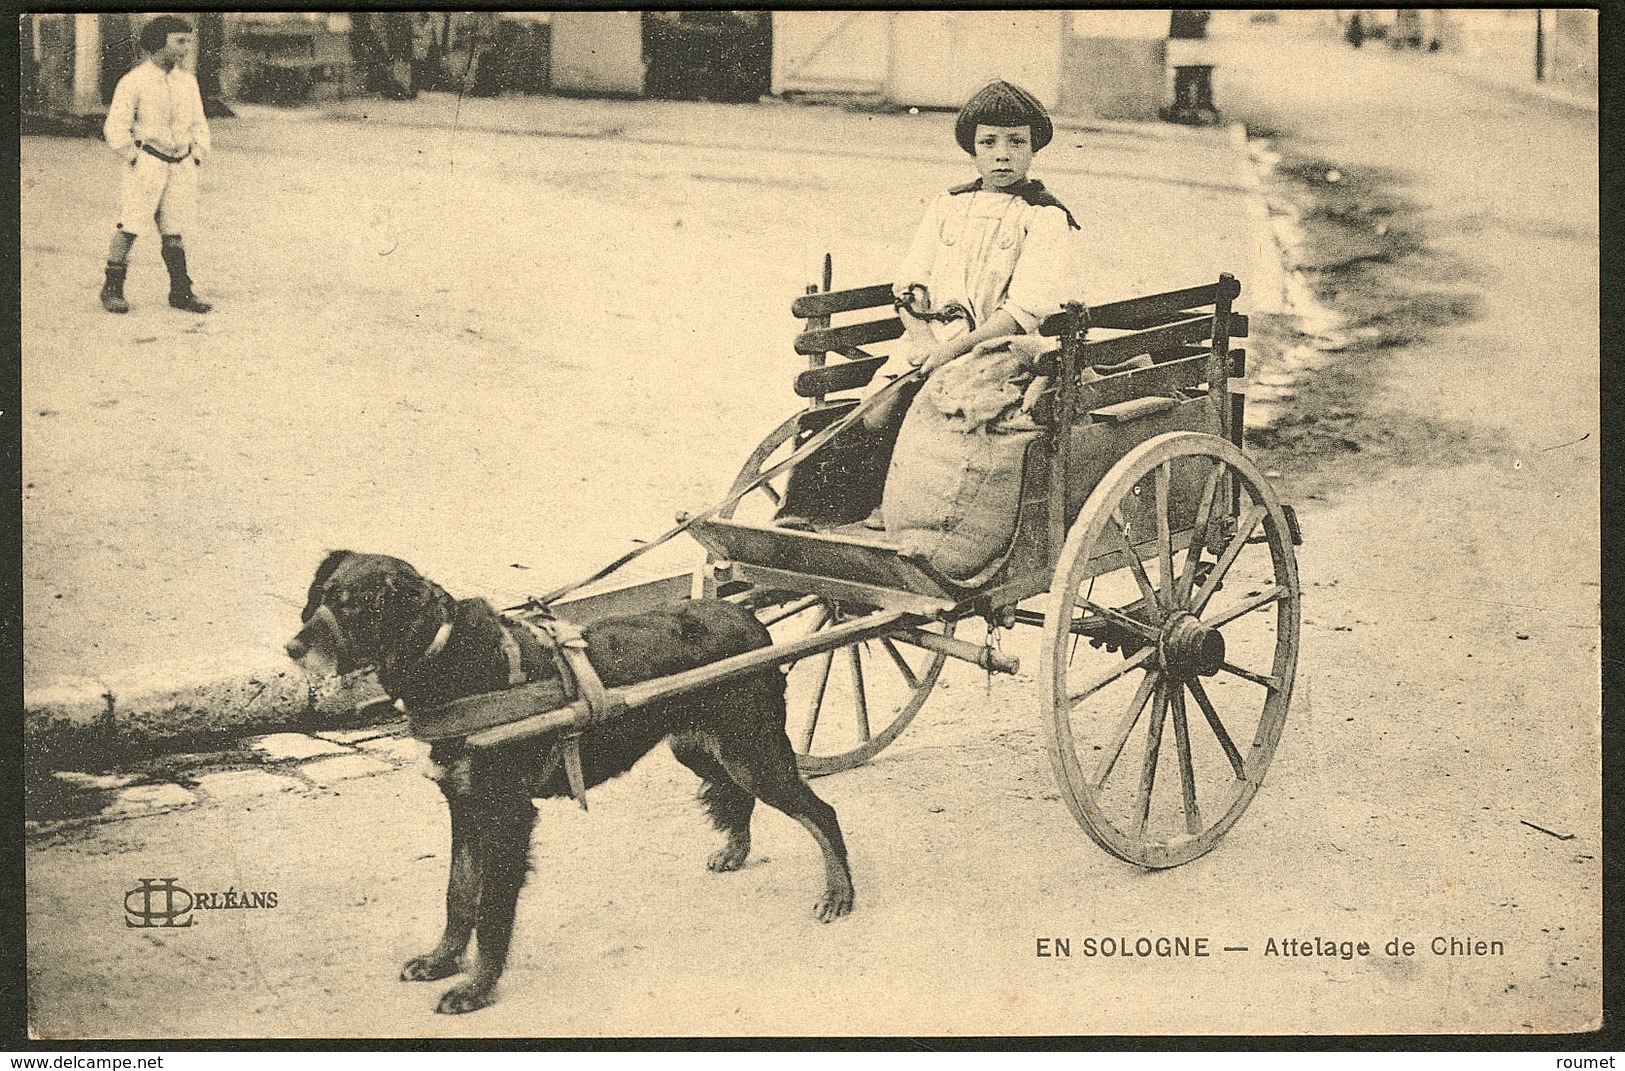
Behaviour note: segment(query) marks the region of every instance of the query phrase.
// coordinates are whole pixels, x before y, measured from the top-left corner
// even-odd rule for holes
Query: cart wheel
[[[1059,785],[1074,815],[1095,842],[1122,860],[1152,868],[1177,866],[1207,852],[1239,818],[1260,786],[1279,739],[1290,700],[1297,655],[1300,591],[1288,520],[1270,487],[1244,453],[1221,437],[1178,431],[1153,438],[1132,450],[1108,472],[1085,501],[1061,554],[1048,607],[1041,679],[1051,684],[1047,737]],[[1172,723],[1173,748],[1166,747],[1165,723]]]
[[[731,498],[741,488],[748,485],[765,469],[789,456],[794,447],[793,442],[802,414],[795,414],[782,423],[761,442],[744,463],[729,490],[727,497]],[[737,512],[741,521],[765,523],[770,520],[783,498],[789,476],[787,471],[773,477],[739,501],[718,512],[718,517],[733,518]]]
[[[801,770],[808,775],[830,774],[860,766],[898,737],[928,699],[947,656],[910,645],[894,636],[883,635],[820,654],[810,655],[787,666],[787,730]],[[867,609],[850,611],[818,595],[805,595],[774,605],[757,607],[757,613],[779,644],[813,634],[873,612]],[[951,623],[921,627],[951,637]]]

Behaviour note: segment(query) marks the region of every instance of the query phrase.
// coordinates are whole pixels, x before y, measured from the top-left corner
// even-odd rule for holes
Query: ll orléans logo
[[[126,892],[125,897],[126,926],[132,928],[179,928],[194,925],[190,916],[194,903],[194,897],[188,890],[177,885],[174,877],[161,878],[139,878],[140,887]]]
[[[234,886],[226,891],[193,892],[179,885],[175,877],[154,878],[142,877],[138,888],[128,890],[123,897],[127,928],[185,928],[193,925],[192,912],[199,911],[249,909],[275,909],[278,905],[278,892],[265,890],[237,890]]]

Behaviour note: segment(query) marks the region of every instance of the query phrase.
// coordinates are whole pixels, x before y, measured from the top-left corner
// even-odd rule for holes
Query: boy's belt
[[[165,162],[173,164],[182,162],[192,154],[189,146],[187,151],[178,156],[167,154],[157,149],[150,144],[136,139],[135,144],[140,150]]]

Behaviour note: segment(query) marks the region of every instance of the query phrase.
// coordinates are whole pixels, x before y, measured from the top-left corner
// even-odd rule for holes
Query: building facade
[[[851,94],[871,97],[897,106],[956,108],[977,88],[996,77],[1019,83],[1058,113],[1114,119],[1154,119],[1169,99],[1168,38],[1171,12],[1165,10],[983,10],[917,11],[782,11],[773,13],[773,94]]]
[[[393,12],[206,12],[190,15],[199,30],[194,66],[206,99],[218,111],[237,101],[295,104],[372,92],[401,98],[426,89],[489,95],[505,92],[555,92],[683,99],[754,100],[763,95],[859,94],[904,107],[955,108],[983,83],[998,77],[1021,83],[1059,114],[1130,120],[1154,120],[1171,99],[1176,67],[1199,62],[1200,41],[1170,39],[1170,10],[1056,10]],[[24,113],[92,117],[103,112],[118,78],[140,58],[134,44],[147,15],[49,13],[23,16],[21,51]]]

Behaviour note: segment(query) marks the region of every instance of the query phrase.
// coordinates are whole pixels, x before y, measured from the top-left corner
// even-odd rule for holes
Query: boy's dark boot
[[[165,242],[160,251],[170,276],[169,304],[174,308],[194,313],[207,313],[213,306],[197,298],[192,289],[192,282],[187,271],[185,247],[177,243]]]
[[[124,297],[123,289],[128,267],[127,263],[110,262],[106,264],[104,285],[100,293],[101,304],[108,312],[121,314],[127,313],[130,307]]]

